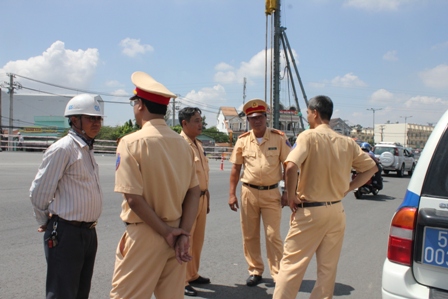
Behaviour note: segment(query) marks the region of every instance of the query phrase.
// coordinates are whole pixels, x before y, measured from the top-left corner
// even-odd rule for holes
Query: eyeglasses
[[[103,117],[99,116],[89,116],[83,115],[83,118],[91,122],[101,122],[103,121]]]
[[[134,99],[130,100],[130,104],[133,108],[138,100],[139,102],[139,99]]]

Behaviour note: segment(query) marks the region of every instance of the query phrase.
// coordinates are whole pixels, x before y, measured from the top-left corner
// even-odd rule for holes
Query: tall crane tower
[[[271,74],[272,78],[272,107],[271,107],[273,115],[271,119],[273,121],[272,126],[277,129],[280,129],[280,121],[279,123],[280,115],[280,42],[282,46],[286,60],[286,68],[288,76],[289,76],[293,92],[294,99],[297,107],[297,112],[300,118],[300,123],[303,131],[304,129],[303,118],[299,103],[293,76],[291,69],[291,65],[294,67],[295,75],[300,86],[303,98],[307,108],[308,104],[307,97],[301,80],[289,42],[286,35],[286,28],[281,26],[280,17],[281,0],[266,0],[266,23],[267,25],[269,16],[273,19],[272,26],[273,35],[272,64],[272,70]],[[267,48],[267,40],[266,42],[266,50]]]

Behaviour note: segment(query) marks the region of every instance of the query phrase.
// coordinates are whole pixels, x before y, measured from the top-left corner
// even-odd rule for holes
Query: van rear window
[[[448,198],[448,131],[446,127],[442,136],[437,145],[431,161],[429,165],[428,169],[422,189],[422,195],[426,195],[435,197]]]

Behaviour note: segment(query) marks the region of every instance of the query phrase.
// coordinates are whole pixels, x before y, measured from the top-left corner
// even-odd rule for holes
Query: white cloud
[[[223,86],[219,84],[216,85],[212,87],[205,87],[198,91],[193,90],[188,93],[185,97],[185,101],[192,100],[192,102],[200,102],[204,104],[204,106],[208,106],[208,103],[217,101],[219,102],[226,101],[226,92]]]
[[[265,74],[266,60],[265,49],[255,54],[248,62],[242,61],[238,69],[236,69],[230,65],[222,62],[215,66],[215,70],[218,70],[214,77],[214,81],[222,84],[241,83],[245,77],[250,84],[252,81],[260,78],[264,78]],[[281,59],[280,60],[281,68],[286,65],[286,59],[282,50],[280,54]],[[267,53],[268,57],[267,63],[268,69],[270,69],[271,61],[271,49],[268,49]],[[297,54],[294,49],[292,52],[297,65],[298,63]],[[292,65],[290,69],[293,69]]]
[[[435,107],[435,106],[439,107],[444,106],[448,106],[448,101],[445,101],[440,98],[435,97],[421,96],[416,96],[411,98],[405,102],[406,107],[411,108],[426,107],[430,106]]]
[[[251,58],[248,62],[242,62],[240,67],[238,71],[241,76],[249,77],[249,78],[253,77],[255,78],[260,77],[264,77],[265,73],[265,51],[263,50],[258,53]],[[268,51],[268,66],[270,63],[270,51]]]
[[[124,84],[120,83],[121,82],[114,80],[110,80],[112,81],[107,81],[105,84],[106,86],[111,87],[117,87],[124,86]]]
[[[343,5],[345,6],[357,8],[369,11],[393,11],[398,10],[399,7],[405,4],[410,2],[412,0],[345,0]]]
[[[387,61],[397,61],[398,59],[397,55],[397,51],[393,50],[391,51],[389,51],[383,55],[383,59]]]
[[[113,95],[118,97],[129,96],[129,94],[126,90],[122,89],[118,89],[114,91],[110,94],[114,94]]]
[[[215,70],[218,71],[233,71],[234,69],[234,67],[226,63],[222,62],[220,63],[219,64],[215,66]]]
[[[220,71],[214,74],[214,81],[223,84],[229,84],[237,82],[237,74],[233,71],[228,71],[222,72],[224,71]]]
[[[218,84],[212,87],[206,87],[199,90],[200,91],[193,90],[187,93],[185,97],[181,97],[178,99],[182,105],[182,107],[191,106],[198,106],[202,110],[202,114],[206,117],[206,122],[208,123],[208,127],[214,126],[216,125],[217,109],[218,106],[225,106],[227,101],[227,96],[225,88],[222,85]],[[210,105],[211,102],[214,105]]]
[[[425,85],[428,87],[435,88],[440,88],[444,89],[448,88],[448,65],[444,64],[441,64],[432,69],[426,70],[420,73],[420,77]]]
[[[394,101],[394,94],[384,89],[381,89],[374,92],[371,97],[371,102],[376,103],[381,103],[390,102]]]
[[[348,73],[343,76],[338,76],[334,78],[330,81],[333,86],[344,87],[360,87],[367,86],[367,84],[365,83],[352,73]]]
[[[448,49],[448,41],[445,41],[447,42],[437,44],[432,47],[431,49],[434,50],[443,50]]]
[[[26,60],[9,61],[0,71],[0,73],[4,72],[13,73],[41,81],[52,83],[75,88],[83,89],[87,88],[95,72],[99,59],[99,54],[98,49],[92,48],[85,50],[78,49],[76,51],[65,48],[64,42],[60,41],[56,41],[44,52],[39,56],[32,57]],[[17,79],[24,87],[34,87],[37,85],[31,81],[21,80],[19,76]],[[46,90],[52,89],[50,87]]]
[[[139,39],[126,38],[122,40],[121,40],[119,44],[123,49],[122,52],[125,55],[130,57],[134,57],[138,55],[139,54],[144,54],[149,51],[154,51],[154,48],[150,45],[141,44]]]

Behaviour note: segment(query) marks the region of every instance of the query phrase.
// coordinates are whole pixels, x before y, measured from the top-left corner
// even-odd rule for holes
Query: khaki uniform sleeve
[[[143,194],[143,179],[139,168],[139,164],[129,151],[129,146],[126,140],[121,140],[117,148],[116,161],[115,186],[114,191],[116,192],[132,194],[141,195]]]
[[[190,151],[192,165],[190,173],[190,182],[189,189],[199,185],[199,181],[197,177],[196,170],[195,159],[195,155],[193,149],[190,148],[192,147],[189,147]]]
[[[367,154],[365,154],[362,150],[356,143],[357,142],[353,142],[352,146],[353,154],[353,160],[352,167],[358,172],[363,172],[368,170],[375,166],[376,166],[376,164],[372,158]]]
[[[282,163],[284,163],[288,156],[291,151],[290,145],[289,147],[288,145],[286,136],[282,136],[282,141],[281,148],[280,159]]]
[[[243,164],[244,160],[242,154],[242,139],[238,139],[235,145],[229,160],[231,162],[234,164]]]
[[[298,137],[296,141],[296,145],[294,149],[289,153],[284,163],[288,162],[292,162],[298,166],[300,168],[302,163],[304,162],[308,155],[309,149],[309,141],[307,135],[308,134],[303,133],[298,136]]]

